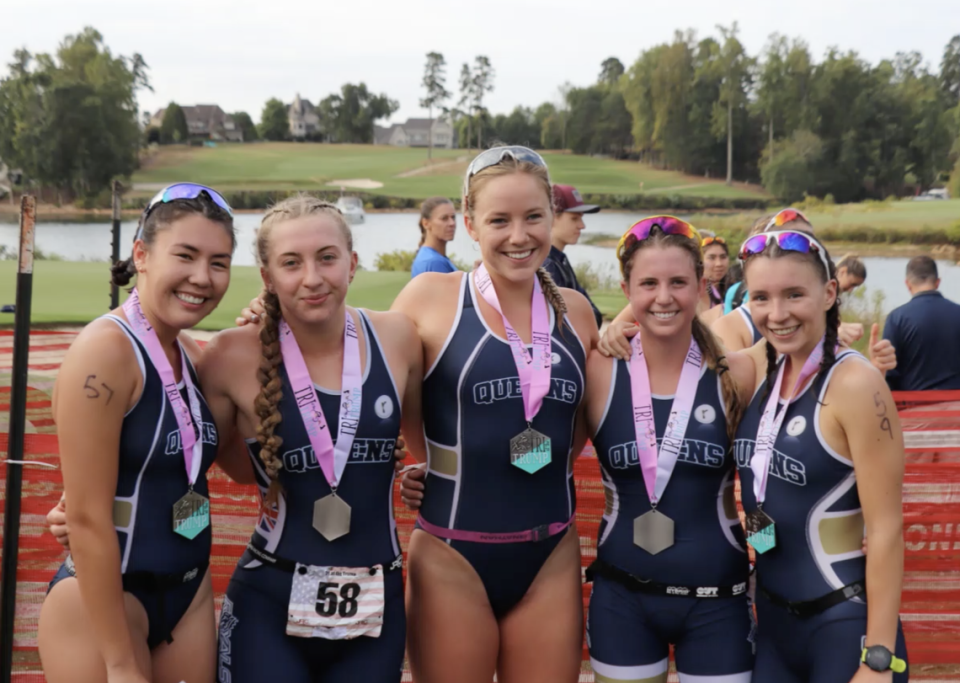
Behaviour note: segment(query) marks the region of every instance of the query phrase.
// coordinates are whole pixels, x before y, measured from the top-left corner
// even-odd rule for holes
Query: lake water
[[[55,254],[67,260],[107,260],[110,254],[110,221],[94,221],[61,222],[40,220],[36,229],[36,246],[46,254]],[[417,213],[373,213],[366,216],[366,223],[353,227],[355,247],[362,267],[372,269],[377,254],[397,250],[414,250],[418,242]],[[867,292],[868,299],[877,288],[884,293],[887,312],[910,298],[903,283],[907,258],[864,258],[868,269]],[[585,262],[612,278],[617,278],[616,262],[611,248],[575,245],[566,250],[569,259],[575,266]],[[252,249],[254,234],[263,214],[249,213],[236,215],[238,246],[233,260],[236,265],[256,265]],[[649,214],[601,213],[585,216],[586,234],[620,235],[627,226]],[[472,263],[479,253],[463,227],[462,218],[458,217],[458,232],[447,251],[463,262]],[[960,269],[952,261],[940,261],[938,265],[942,281],[941,290],[951,299],[960,301]],[[0,223],[0,244],[9,252],[17,249],[19,228],[15,223]],[[124,221],[121,230],[121,255],[128,256],[136,225],[136,221]]]

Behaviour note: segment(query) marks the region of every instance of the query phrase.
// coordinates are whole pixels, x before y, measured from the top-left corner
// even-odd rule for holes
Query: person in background
[[[960,336],[960,306],[944,297],[938,290],[940,283],[936,262],[928,256],[916,256],[908,262],[906,270],[906,286],[912,296],[911,301],[893,310],[887,317],[883,335],[896,349],[898,363],[896,369],[887,373],[886,380],[893,391],[960,390],[960,359],[954,351]]]
[[[459,269],[446,255],[446,244],[454,239],[456,228],[456,211],[452,202],[447,198],[438,196],[427,199],[422,203],[418,226],[421,232],[421,236],[417,252],[412,265],[411,278],[425,272],[439,272],[444,273],[455,272]]]
[[[554,210],[554,220],[551,232],[551,248],[543,265],[557,286],[573,289],[583,294],[591,305],[598,327],[602,324],[602,315],[578,281],[574,270],[563,252],[566,247],[577,243],[584,228],[583,214],[600,212],[600,206],[584,204],[580,194],[574,187],[568,185],[554,184],[552,190]]]
[[[837,264],[837,277],[840,293],[847,294],[860,286],[865,282],[867,275],[866,267],[862,260],[856,254],[846,254]]]
[[[726,286],[726,275],[730,266],[730,262],[727,244],[724,238],[716,235],[710,231],[702,231],[703,239],[702,248],[705,270],[704,274],[707,280],[707,293],[710,299],[710,307],[723,303]]]
[[[725,277],[730,264],[728,250],[725,239],[710,231],[702,231],[703,238],[701,247],[704,265],[704,275],[707,285],[700,302],[700,318],[708,326],[724,315],[724,304]]]

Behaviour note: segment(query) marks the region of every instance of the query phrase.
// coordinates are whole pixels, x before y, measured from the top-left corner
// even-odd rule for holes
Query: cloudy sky
[[[141,53],[149,66],[154,91],[140,93],[141,108],[152,111],[172,100],[182,104],[216,103],[228,111],[246,110],[258,121],[264,102],[272,96],[289,102],[297,92],[315,103],[347,82],[364,81],[374,92],[384,92],[401,103],[394,120],[426,114],[419,107],[425,53],[440,51],[448,62],[448,89],[455,91],[461,64],[482,53],[489,56],[496,70],[495,91],[486,100],[494,113],[558,98],[557,89],[565,80],[580,86],[595,81],[602,60],[614,55],[629,67],[643,49],[671,39],[675,30],[693,28],[699,36],[716,35],[716,25],[739,22],[741,37],[751,54],[758,54],[773,31],[806,39],[817,59],[831,46],[855,51],[872,63],[901,51],[917,50],[938,71],[944,45],[960,30],[959,0],[927,0],[916,5],[898,0],[761,0],[598,0],[592,3],[570,0],[485,0],[466,3],[453,0],[169,0],[147,3],[113,0],[4,0],[0,9],[0,59],[7,64],[14,49],[22,46],[33,52],[54,51],[63,36],[91,25],[100,31],[115,54]]]

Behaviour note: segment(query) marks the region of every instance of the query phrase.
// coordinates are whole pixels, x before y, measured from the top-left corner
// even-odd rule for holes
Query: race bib
[[[371,568],[322,567],[298,564],[295,569],[288,612],[286,635],[309,638],[321,638],[329,640],[348,640],[362,636],[379,637],[383,622],[385,603],[383,568],[380,564]]]

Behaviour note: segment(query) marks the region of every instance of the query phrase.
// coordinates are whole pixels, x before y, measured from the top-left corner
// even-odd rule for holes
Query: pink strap
[[[198,478],[202,460],[202,442],[194,428],[194,424],[201,424],[200,402],[188,368],[185,350],[180,346],[182,377],[187,389],[189,409],[184,404],[169,360],[153,327],[143,312],[139,299],[138,291],[135,287],[122,307],[131,329],[136,337],[144,346],[153,365],[158,373],[178,424],[187,475],[191,489]]]
[[[326,420],[299,346],[291,329],[285,320],[280,321],[279,332],[282,357],[298,408],[317,460],[332,490],[336,491],[348,460],[359,424],[362,399],[362,378],[358,334],[356,326],[349,312],[345,308],[344,351],[337,442],[334,446]]]
[[[635,436],[644,480],[651,505],[655,507],[663,495],[678,460],[698,388],[703,356],[695,340],[691,337],[689,349],[682,368],[668,422],[658,451],[656,430],[647,363],[642,349],[641,336],[638,332],[631,342],[633,353],[630,360],[630,378]]]
[[[432,535],[446,539],[461,541],[496,544],[541,541],[560,533],[569,527],[575,519],[575,515],[565,522],[559,522],[540,526],[530,530],[504,533],[478,532],[446,528],[437,526],[427,521],[420,515],[417,521],[417,525]]]
[[[494,285],[485,267],[482,263],[475,273],[475,281],[477,289],[486,302],[501,315],[507,338],[512,350],[519,377],[526,421],[531,423],[541,407],[544,398],[549,391],[551,372],[551,340],[545,299],[538,278],[534,278],[534,283],[531,306],[531,337],[534,352],[532,358],[520,337],[503,314]]]
[[[753,488],[758,506],[765,502],[765,494],[769,473],[769,467],[777,437],[790,404],[796,397],[797,392],[807,379],[818,372],[823,356],[824,339],[821,339],[806,360],[797,379],[790,399],[777,414],[777,411],[787,359],[781,363],[774,386],[770,389],[770,394],[760,420],[753,459],[750,464],[754,477]]]

